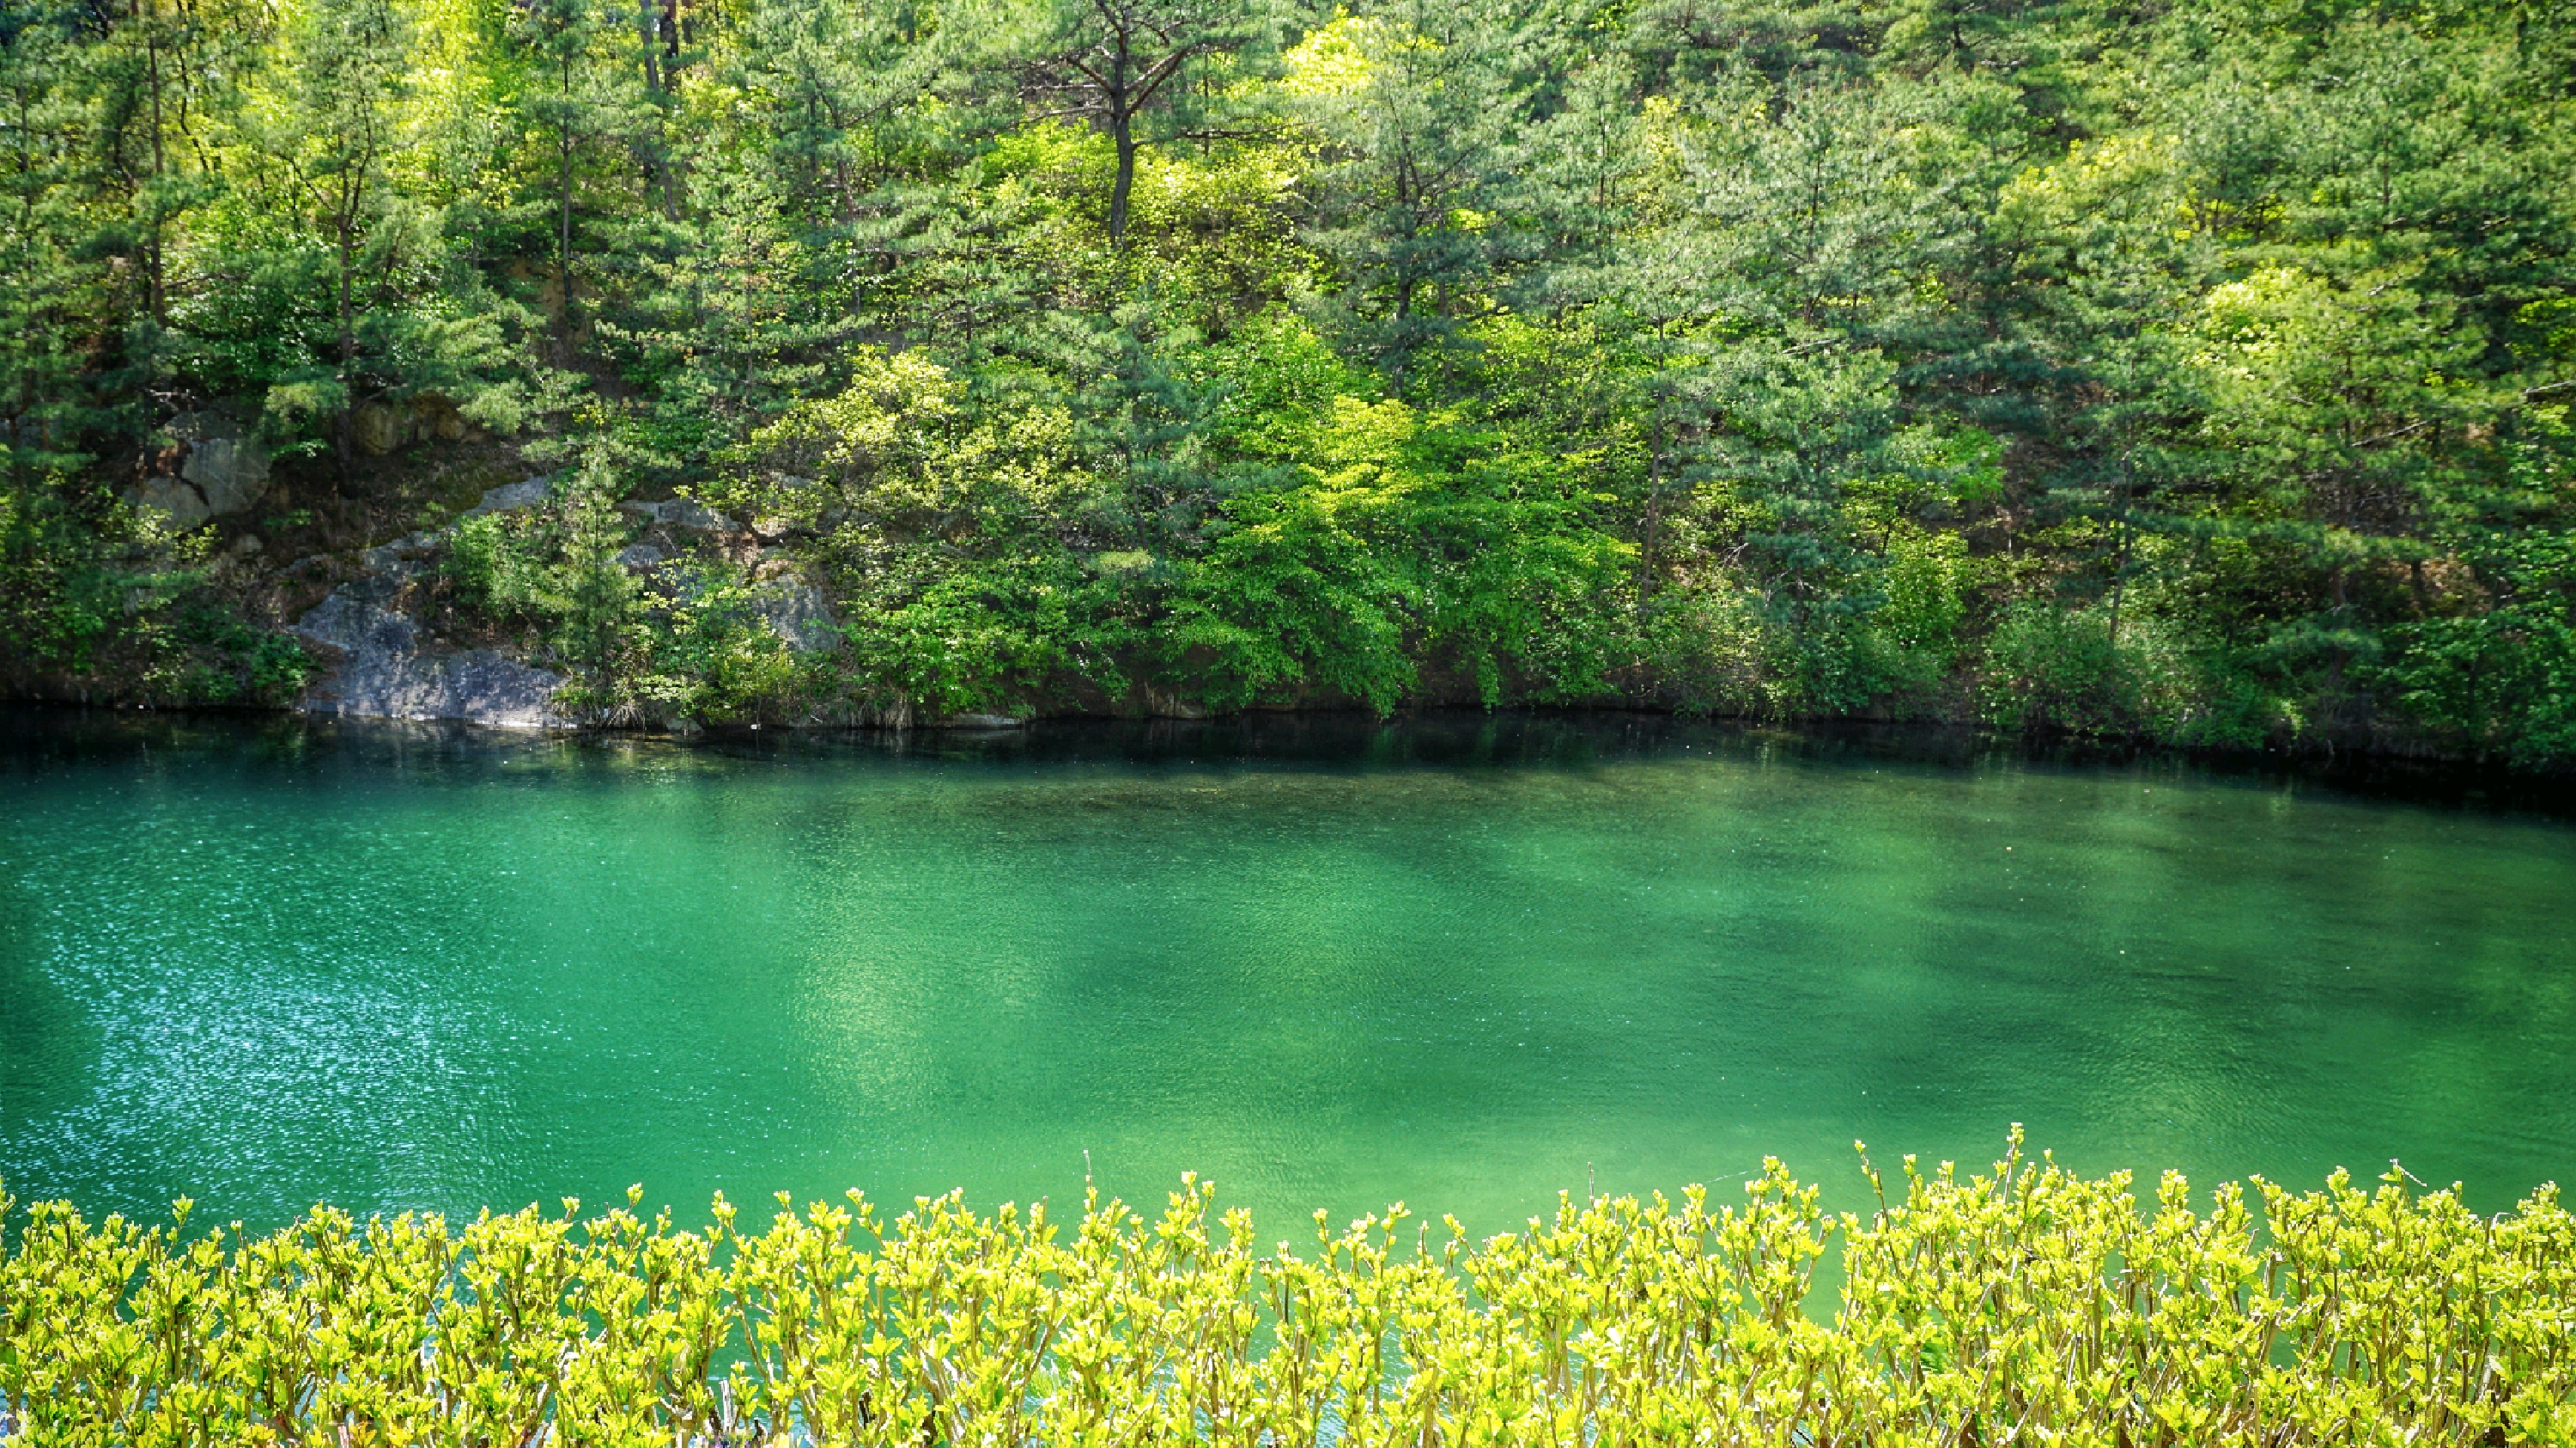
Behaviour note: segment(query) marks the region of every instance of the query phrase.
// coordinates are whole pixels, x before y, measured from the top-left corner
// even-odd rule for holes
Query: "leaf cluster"
[[[2203,1443],[2552,1443],[2576,1430],[2576,1224],[2547,1189],[2497,1218],[2469,1213],[2454,1190],[2416,1193],[2396,1169],[2373,1191],[2338,1173],[2319,1192],[2227,1184],[2199,1211],[2173,1174],[2143,1198],[2125,1173],[2088,1179],[2022,1153],[1982,1175],[1904,1165],[1902,1190],[1867,1213],[1835,1217],[1773,1161],[1726,1207],[1706,1193],[1578,1201],[1479,1243],[1448,1219],[1437,1237],[1400,1204],[1337,1229],[1318,1211],[1310,1240],[1262,1243],[1245,1211],[1217,1209],[1214,1186],[1187,1176],[1158,1214],[1087,1192],[1079,1215],[1059,1225],[1044,1203],[978,1214],[952,1193],[889,1215],[857,1192],[750,1222],[720,1196],[702,1229],[621,1207],[585,1219],[576,1201],[453,1225],[435,1214],[356,1220],[324,1207],[278,1233],[186,1235],[187,1202],[170,1226],[86,1221],[63,1202],[30,1207],[0,1262],[0,1405],[25,1443],[1240,1443]]]

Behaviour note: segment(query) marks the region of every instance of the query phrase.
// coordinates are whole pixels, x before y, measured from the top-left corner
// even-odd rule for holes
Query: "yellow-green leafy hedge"
[[[2570,1443],[2576,1434],[2576,1227],[2551,1188],[2493,1219],[2393,1174],[2374,1192],[2336,1176],[2319,1192],[2223,1186],[2202,1212],[2169,1175],[2147,1205],[2124,1174],[2089,1180],[2018,1152],[1985,1176],[1905,1168],[1901,1199],[1836,1218],[1774,1162],[1729,1209],[1704,1194],[1577,1203],[1479,1245],[1393,1210],[1335,1232],[1319,1212],[1308,1244],[1260,1243],[1246,1213],[1216,1211],[1209,1186],[1187,1179],[1158,1217],[1090,1197],[1068,1232],[1039,1208],[978,1215],[952,1194],[889,1219],[861,1197],[781,1211],[755,1231],[720,1197],[705,1231],[618,1210],[370,1220],[323,1208],[274,1236],[142,1227],[48,1203],[15,1218],[0,1282],[0,1389],[16,1444],[306,1443],[319,1445],[1396,1443],[1888,1445]],[[1840,1296],[1814,1274],[1839,1249]]]

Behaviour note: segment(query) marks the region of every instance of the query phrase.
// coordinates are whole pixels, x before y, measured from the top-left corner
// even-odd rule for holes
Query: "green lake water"
[[[1045,731],[1031,742],[815,740],[725,747],[476,738],[439,730],[190,722],[126,726],[22,714],[0,746],[0,1176],[15,1194],[156,1215],[185,1192],[205,1219],[273,1225],[319,1199],[363,1210],[610,1199],[633,1181],[693,1219],[718,1188],[739,1201],[861,1187],[882,1201],[961,1186],[975,1203],[1079,1198],[1086,1157],[1106,1190],[1150,1201],[1192,1168],[1283,1235],[1318,1206],[1342,1216],[1395,1200],[1497,1231],[1569,1191],[1728,1186],[1775,1154],[1848,1205],[1861,1190],[1850,1146],[1984,1164],[2015,1120],[2070,1165],[2317,1183],[2338,1164],[2372,1177],[2392,1158],[2492,1209],[2576,1170],[2576,828],[2547,815],[2418,803],[2157,762],[2068,766],[1788,742],[1657,722],[1455,721],[1395,728],[1287,722],[1248,731]]]

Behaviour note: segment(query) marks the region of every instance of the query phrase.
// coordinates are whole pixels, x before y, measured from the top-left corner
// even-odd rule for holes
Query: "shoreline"
[[[0,745],[202,724],[258,732],[276,728],[483,745],[637,745],[734,753],[839,752],[842,745],[895,755],[988,756],[1026,759],[1510,765],[1618,757],[1705,746],[1950,769],[2000,763],[2083,769],[2165,765],[2222,778],[2261,778],[2424,804],[2576,816],[2576,771],[2517,768],[2508,762],[2414,750],[2343,745],[2224,747],[2068,734],[2025,736],[1949,721],[1713,716],[1634,706],[1425,706],[1376,715],[1364,709],[1270,707],[1202,717],[1076,713],[965,717],[905,725],[816,723],[711,726],[690,730],[593,725],[525,727],[449,718],[404,718],[253,706],[157,707],[0,698]]]

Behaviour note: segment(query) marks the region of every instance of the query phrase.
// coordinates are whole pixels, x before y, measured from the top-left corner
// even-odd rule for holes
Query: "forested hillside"
[[[1211,0],[8,0],[0,75],[1,673],[14,693],[153,703],[288,702],[335,661],[285,626],[370,569],[440,647],[485,647],[560,674],[567,715],[609,724],[927,720],[967,713],[1217,711],[1258,705],[1617,702],[1764,716],[1934,717],[2220,745],[2325,741],[2561,762],[2576,746],[2576,19],[2564,2],[2066,1],[1383,0],[1353,8]]]

